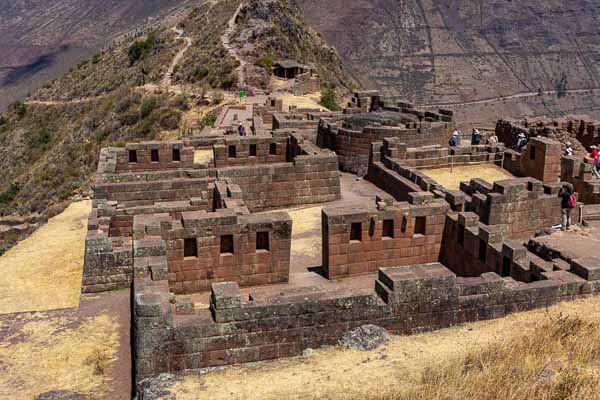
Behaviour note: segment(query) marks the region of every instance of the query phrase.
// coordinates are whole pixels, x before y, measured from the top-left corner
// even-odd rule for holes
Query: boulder
[[[375,325],[364,325],[344,334],[338,343],[341,346],[362,351],[368,351],[373,350],[382,345],[387,344],[390,340],[390,336],[386,329]]]

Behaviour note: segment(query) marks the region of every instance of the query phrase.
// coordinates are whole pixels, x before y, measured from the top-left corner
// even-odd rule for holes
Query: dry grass
[[[172,388],[178,400],[225,399],[265,400],[276,399],[386,400],[467,399],[488,400],[497,399],[514,400],[595,399],[599,398],[600,348],[600,298],[562,304],[549,309],[517,314],[498,320],[465,325],[435,332],[403,337],[394,337],[386,347],[370,352],[363,352],[333,348],[318,350],[313,356],[232,368],[202,376],[189,376]]]
[[[118,325],[116,318],[103,314],[81,320],[66,316],[58,317],[43,313],[17,316],[19,322],[24,324],[15,334],[0,340],[0,399],[30,399],[49,390],[68,390],[89,395],[94,398],[110,389],[110,381],[104,376],[116,358],[116,352],[119,342]],[[0,321],[0,331],[8,328],[8,320]]]
[[[296,106],[300,108],[306,108],[319,109],[324,110],[325,108],[319,104],[321,93],[320,92],[299,96],[294,96],[293,94],[285,93],[278,97],[282,99],[284,104],[284,110],[286,106]]]
[[[450,168],[434,169],[424,169],[420,171],[430,177],[446,188],[457,190],[460,186],[460,182],[465,181],[470,181],[471,179],[478,178],[483,179],[491,183],[500,180],[514,178],[511,174],[505,170],[493,164],[483,164],[479,165],[471,165],[454,167],[451,173]]]
[[[87,220],[91,207],[91,201],[74,202],[61,214],[51,219],[34,234],[11,249],[0,258],[0,314],[28,311],[38,311],[79,306],[80,295]]]

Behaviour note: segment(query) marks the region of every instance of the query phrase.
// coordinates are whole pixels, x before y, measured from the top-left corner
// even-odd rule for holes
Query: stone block
[[[600,257],[587,257],[585,258],[577,259],[572,261],[571,266],[571,272],[576,274],[589,281],[593,281],[600,280]]]

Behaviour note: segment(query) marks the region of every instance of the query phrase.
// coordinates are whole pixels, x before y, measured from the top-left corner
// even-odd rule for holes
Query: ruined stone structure
[[[385,138],[397,138],[402,142],[412,147],[435,144],[446,145],[454,125],[451,111],[441,110],[437,113],[416,110],[411,103],[399,103],[395,105],[388,105],[384,102],[376,91],[356,93],[351,104],[344,111],[344,115],[328,119],[323,119],[318,127],[318,133],[317,144],[335,151],[338,155],[340,163],[340,169],[361,175],[366,175],[369,163],[369,154],[371,143],[383,140]]]
[[[581,205],[574,210],[573,221],[600,220],[599,184],[590,176],[590,162],[580,157],[560,157],[561,145],[549,137],[534,137],[521,153],[506,148],[505,144],[445,147],[453,121],[450,112],[422,113],[408,104],[386,105],[377,92],[358,92],[343,114],[293,109],[287,112],[276,99],[251,109],[255,136],[240,137],[218,133],[176,141],[139,143],[101,151],[86,245],[83,291],[94,292],[133,286],[134,361],[137,381],[162,373],[297,356],[305,349],[334,344],[345,332],[367,323],[382,326],[392,332],[408,334],[501,316],[600,293],[600,259],[587,254],[567,256],[531,243],[533,235],[560,222],[560,180],[574,185]],[[286,207],[321,204],[320,238],[310,244],[320,248],[321,265],[301,266],[293,250],[294,222]],[[461,183],[458,190],[444,187],[426,174],[427,170],[481,164],[492,164],[520,178],[490,182],[475,177]],[[341,182],[339,169],[364,175],[373,193],[357,202],[350,201]]]

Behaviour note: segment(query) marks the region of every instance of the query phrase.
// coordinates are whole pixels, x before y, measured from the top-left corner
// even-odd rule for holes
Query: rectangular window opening
[[[132,163],[137,163],[137,151],[135,150],[129,150],[128,153],[129,162]]]
[[[510,258],[506,257],[503,257],[503,261],[501,275],[502,277],[506,277],[510,275],[511,266],[511,262]]]
[[[151,162],[159,162],[159,153],[158,149],[152,149],[151,152]]]
[[[184,257],[198,257],[197,242],[196,238],[188,238],[184,239]]]
[[[413,233],[418,234],[425,235],[426,229],[426,217],[416,217],[415,224],[415,232]]]
[[[180,150],[181,149],[175,148],[172,151],[172,160],[176,162],[180,162],[181,161]]]
[[[233,235],[223,235],[221,236],[220,249],[220,253],[223,254],[231,253],[232,255],[234,252],[234,246]]]
[[[484,240],[480,239],[479,244],[479,260],[483,263],[487,262],[486,261],[487,248],[487,244]]]
[[[228,147],[228,157],[231,158],[236,158],[236,147],[232,145]]]
[[[257,145],[255,144],[250,144],[249,147],[249,156],[251,157],[255,157],[257,154]]]
[[[362,241],[362,223],[358,222],[360,223],[352,223],[351,225],[350,236],[350,240]]]
[[[383,229],[382,236],[384,237],[393,238],[394,236],[394,222],[393,218],[388,220],[384,220],[383,223]]]
[[[272,155],[276,155],[277,153],[277,147],[276,143],[271,143],[269,146],[269,154]]]
[[[269,232],[257,232],[256,239],[256,249],[259,250],[270,250],[269,241]]]

